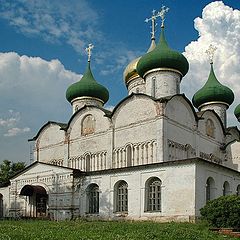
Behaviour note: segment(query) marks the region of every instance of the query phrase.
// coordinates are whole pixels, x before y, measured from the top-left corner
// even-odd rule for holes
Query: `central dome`
[[[149,52],[142,57],[138,62],[137,66],[137,70],[138,74],[142,77],[149,71],[155,69],[164,69],[164,68],[178,71],[183,76],[185,76],[188,71],[189,67],[189,65],[187,59],[180,53],[171,49],[168,45],[165,39],[164,32],[164,27],[162,27],[161,30],[160,40],[158,44],[156,45],[155,49],[150,52]]]

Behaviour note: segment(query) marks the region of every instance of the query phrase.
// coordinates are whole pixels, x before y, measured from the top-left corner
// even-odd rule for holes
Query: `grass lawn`
[[[154,239],[167,240],[209,240],[237,239],[216,234],[209,231],[207,226],[203,224],[177,223],[167,223],[145,222],[107,222],[95,221],[91,222],[85,221],[64,221],[60,222],[33,220],[21,220],[19,221],[0,221],[0,240],[35,240],[39,239],[54,240],[60,240],[64,239],[69,240],[91,240],[95,239],[102,240],[150,240]]]

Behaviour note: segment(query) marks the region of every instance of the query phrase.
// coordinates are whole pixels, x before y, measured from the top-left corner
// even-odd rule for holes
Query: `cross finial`
[[[163,5],[162,4],[161,11],[159,13],[160,18],[161,16],[162,22],[161,27],[164,27],[165,16],[168,11],[169,11],[169,8]]]
[[[85,49],[87,53],[88,57],[88,62],[90,62],[91,58],[92,49],[94,48],[94,45],[91,43],[87,45],[89,46]]]
[[[146,18],[145,21],[147,24],[150,20],[152,23],[151,30],[152,28],[151,35],[152,33],[151,39],[155,40],[153,39],[155,39],[156,26],[157,26],[156,22],[156,18],[159,17],[159,13],[156,13],[156,10],[152,10],[152,16],[150,18]]]
[[[205,51],[207,54],[209,58],[210,62],[211,65],[213,62],[213,60],[214,54],[217,49],[217,47],[213,46],[215,45],[210,44],[208,49]]]

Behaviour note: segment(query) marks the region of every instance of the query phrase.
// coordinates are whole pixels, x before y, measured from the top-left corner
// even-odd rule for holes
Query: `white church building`
[[[92,44],[88,48],[88,62],[86,70],[82,78],[67,89],[66,96],[73,109],[73,114],[67,123],[55,122],[47,122],[30,141],[34,141],[34,162],[18,174],[12,177],[9,186],[0,188],[0,217],[38,217],[59,220],[80,217],[88,218],[172,221],[193,221],[200,216],[200,209],[210,200],[223,195],[236,194],[240,195],[240,133],[237,127],[227,126],[227,110],[234,100],[233,91],[219,82],[215,74],[212,60],[214,48],[208,50],[210,58],[209,75],[204,86],[194,95],[191,102],[180,90],[180,85],[189,68],[188,60],[180,53],[169,47],[164,35],[164,16],[167,9],[163,8],[160,12],[154,13],[151,18],[153,29],[150,47],[147,53],[129,63],[124,72],[124,79],[129,95],[120,101],[111,112],[103,107],[109,97],[108,90],[94,79],[90,65]],[[155,21],[158,16],[162,16],[162,22],[160,40],[155,44]],[[240,105],[235,110],[236,117],[240,119]]]

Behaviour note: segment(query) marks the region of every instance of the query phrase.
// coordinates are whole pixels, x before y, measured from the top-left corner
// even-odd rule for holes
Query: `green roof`
[[[240,104],[238,105],[237,106],[234,111],[234,114],[238,120],[240,117]]]
[[[176,51],[173,50],[169,47],[164,35],[164,28],[162,27],[160,38],[159,42],[153,50],[149,52],[142,56],[137,65],[137,70],[138,74],[143,78],[144,74],[150,70],[158,68],[165,68],[174,69],[180,71],[183,76],[188,72],[189,66],[187,59],[180,53]]]
[[[209,76],[207,81],[203,87],[194,94],[192,101],[195,107],[198,108],[203,104],[205,103],[217,101],[218,102],[223,102],[227,104],[227,105],[231,105],[234,100],[234,95],[231,89],[221,84],[217,79],[214,72],[213,68],[213,64],[211,62],[211,68]]]
[[[86,70],[81,80],[69,86],[66,92],[66,97],[69,102],[70,102],[74,99],[80,97],[90,97],[97,98],[101,100],[105,103],[108,101],[109,97],[109,93],[107,89],[103,86],[101,84],[97,83],[92,74],[90,66],[90,62],[88,62],[88,65]]]

